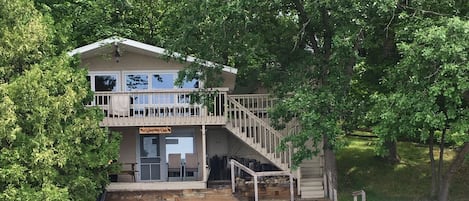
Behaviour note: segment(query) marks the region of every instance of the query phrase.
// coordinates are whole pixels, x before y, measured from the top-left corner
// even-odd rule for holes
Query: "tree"
[[[61,49],[68,49],[89,44],[108,37],[117,36],[130,38],[153,45],[160,45],[164,42],[160,35],[160,29],[159,22],[166,9],[170,3],[166,1],[152,0],[116,0],[85,1],[67,0],[63,1],[37,0],[35,2],[37,8],[44,14],[49,14],[54,18],[54,22],[57,35],[55,38],[56,45],[61,46]]]
[[[29,69],[30,64],[37,62],[47,56],[50,51],[50,47],[49,43],[51,39],[51,29],[46,25],[47,19],[40,14],[29,1],[12,1],[0,0],[0,26],[2,29],[0,32],[0,84],[7,82],[13,77],[20,75],[25,70]]]
[[[86,71],[80,70],[73,59],[65,55],[54,55],[55,49],[51,42],[51,33],[48,27],[51,19],[42,15],[34,9],[32,2],[20,0],[16,1],[0,2],[0,24],[2,28],[0,32],[0,52],[3,56],[0,60],[2,80],[0,84],[0,180],[0,200],[94,200],[103,189],[108,180],[107,173],[114,165],[109,165],[109,161],[118,157],[119,138],[98,126],[103,117],[100,111],[94,108],[86,108],[85,104],[92,100],[92,95],[86,77]]]
[[[357,54],[363,37],[361,29],[365,11],[367,11],[369,2],[319,1],[240,1],[218,2],[208,1],[204,2],[178,1],[162,20],[163,27],[169,27],[164,30],[163,36],[171,36],[165,44],[169,49],[202,58],[237,67],[239,71],[239,77],[249,77],[257,80],[281,101],[272,115],[280,126],[294,118],[298,120],[302,128],[300,133],[285,138],[284,143],[290,142],[297,150],[293,156],[296,164],[318,152],[323,148],[326,158],[326,167],[332,174],[332,185],[337,187],[337,180],[335,174],[335,159],[333,151],[343,144],[340,139],[344,132],[343,122],[350,117],[352,102],[350,98],[353,67],[358,59]]]
[[[342,145],[340,138],[346,131],[358,125],[349,125],[351,121],[368,112],[365,106],[373,107],[376,115],[374,131],[379,134],[382,145],[388,145],[391,160],[398,162],[396,142],[401,137],[427,139],[429,128],[437,129],[445,133],[441,126],[427,126],[420,115],[435,108],[435,102],[441,103],[441,97],[422,94],[433,83],[423,79],[431,75],[422,76],[424,72],[441,72],[434,70],[416,70],[423,66],[441,65],[449,53],[434,51],[438,49],[450,49],[457,62],[452,64],[455,69],[463,69],[467,61],[464,52],[468,52],[461,40],[467,41],[463,35],[464,31],[454,33],[450,31],[439,47],[431,41],[439,38],[418,39],[424,36],[431,36],[433,32],[429,27],[440,26],[451,18],[459,16],[462,23],[467,21],[467,2],[463,1],[442,2],[438,1],[421,1],[403,2],[391,0],[387,1],[292,1],[242,1],[193,3],[179,0],[162,20],[163,27],[167,27],[163,35],[171,37],[166,44],[169,49],[237,67],[242,77],[258,72],[258,80],[280,99],[278,107],[273,112],[273,116],[277,123],[282,124],[294,118],[298,120],[303,129],[299,134],[287,137],[284,142],[291,142],[297,150],[294,157],[297,163],[317,152],[319,147],[325,147],[326,169],[334,169],[334,159],[332,151]],[[449,105],[455,105],[457,98],[461,98],[465,88],[453,82],[465,76],[461,74],[444,79],[453,83],[439,89],[453,86],[456,99]],[[464,112],[460,111],[461,101],[459,107],[454,106],[451,115],[460,112],[458,122],[464,122]],[[430,62],[424,57],[415,57],[429,54],[442,60]],[[457,129],[450,132],[460,133],[464,131],[463,123],[458,123]],[[428,113],[434,124],[441,117]],[[409,85],[404,83],[418,81],[418,85]],[[363,103],[373,97],[374,103]],[[442,44],[455,44],[449,48]],[[373,94],[386,94],[384,98]],[[411,53],[412,51],[424,51],[420,53]],[[308,141],[312,142],[313,146],[308,146]],[[444,197],[444,187],[440,194]],[[364,99],[355,100],[356,96]],[[325,146],[318,146],[323,141]],[[455,41],[444,41],[450,38]],[[361,108],[357,110],[358,103]]]
[[[383,80],[389,91],[385,93],[377,93],[374,98],[376,102],[374,116],[377,123],[375,131],[380,135],[385,135],[395,139],[399,136],[405,135],[420,138],[423,142],[428,142],[430,163],[432,171],[432,184],[431,197],[436,198],[440,201],[448,200],[450,183],[453,175],[464,162],[464,157],[469,151],[468,107],[468,100],[466,96],[469,87],[467,73],[469,65],[468,60],[469,45],[468,40],[469,26],[467,2],[457,1],[442,4],[437,2],[423,2],[418,2],[398,4],[398,11],[396,15],[396,27],[401,28],[397,33],[397,45],[401,58],[398,64],[392,68],[388,68]],[[450,138],[456,147],[457,155],[448,168],[444,168],[443,161],[446,144]],[[439,143],[439,161],[435,161],[434,152],[434,143]],[[439,136],[439,140],[435,139]]]
[[[69,58],[58,58],[34,66],[13,82],[1,86],[2,96],[2,108],[7,108],[2,116],[1,124],[5,125],[0,134],[0,142],[2,146],[2,151],[0,157],[0,172],[2,176],[0,187],[3,192],[0,197],[3,200],[94,200],[108,181],[107,175],[109,166],[108,161],[118,157],[118,141],[116,137],[99,127],[102,116],[97,109],[85,108],[84,104],[90,100],[90,91],[85,78],[85,72],[81,70],[75,70],[70,67]]]

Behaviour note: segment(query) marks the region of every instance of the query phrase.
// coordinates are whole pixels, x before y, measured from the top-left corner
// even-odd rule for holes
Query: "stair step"
[[[302,179],[303,178],[315,178],[322,177],[323,173],[322,175],[322,170],[317,170],[315,171],[301,172]]]
[[[313,163],[321,161],[321,157],[320,156],[316,156],[310,159],[303,160],[302,163]]]
[[[324,166],[319,162],[314,162],[316,163],[311,163],[303,164],[303,163],[299,165],[299,166],[303,168],[314,167],[319,167]]]
[[[301,198],[324,198],[324,191],[310,191],[306,192],[302,192],[301,194]]]
[[[318,163],[313,163],[311,164],[301,165],[298,167],[305,168],[311,168],[322,167],[322,164]]]
[[[314,162],[306,163],[302,163],[301,162],[300,167],[310,167],[321,166],[323,165],[319,162],[321,161],[318,161]]]
[[[318,185],[320,186],[302,186],[301,188],[301,192],[317,191],[322,191],[324,190],[322,185]]]
[[[318,184],[320,183],[316,184],[301,184],[301,191],[303,191],[303,189],[316,190],[323,189],[323,187],[322,183]]]
[[[323,180],[323,178],[321,177],[317,177],[315,178],[303,178],[301,179],[301,183],[316,182],[322,182]]]

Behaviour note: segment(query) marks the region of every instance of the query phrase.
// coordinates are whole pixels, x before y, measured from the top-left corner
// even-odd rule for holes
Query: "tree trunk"
[[[386,140],[384,145],[388,151],[388,156],[387,154],[386,158],[391,164],[396,164],[400,162],[400,158],[397,151],[397,142],[393,140]]]
[[[429,156],[431,164],[431,189],[430,196],[432,200],[436,198],[438,188],[439,184],[438,183],[438,179],[439,175],[437,175],[437,171],[436,166],[434,155],[434,130],[431,130],[429,134]]]
[[[458,170],[462,165],[464,161],[465,157],[469,152],[469,142],[466,142],[458,153],[456,157],[453,161],[440,182],[439,196],[438,199],[440,201],[447,201],[449,197],[449,189],[452,177]]]
[[[335,198],[338,191],[338,183],[337,170],[336,157],[334,152],[332,148],[329,144],[328,142],[328,138],[325,134],[323,137],[324,158],[325,162],[324,160],[325,165],[324,170],[326,172],[327,184],[325,184],[324,183],[327,196],[330,200],[336,201]]]
[[[443,129],[440,141],[439,159],[438,170],[438,176],[437,181],[441,186],[442,174],[443,176],[442,170],[443,172],[444,153],[445,145],[444,147],[445,141],[446,129]]]

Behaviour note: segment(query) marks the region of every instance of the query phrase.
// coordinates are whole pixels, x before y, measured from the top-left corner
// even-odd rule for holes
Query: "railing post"
[[[233,160],[233,159],[230,160],[231,170],[231,177],[232,189],[232,193],[236,192],[235,191],[235,169],[234,171],[235,166]]]
[[[298,167],[297,170],[297,195],[301,195],[301,176],[302,178],[301,171],[301,167]]]
[[[290,200],[293,201],[294,201],[294,193],[293,180],[293,176],[290,172],[289,178],[290,186]]]
[[[224,112],[223,116],[224,116],[226,122],[228,119],[228,95],[226,91],[222,93],[224,94],[223,102]]]
[[[255,197],[255,201],[258,201],[258,179],[257,175],[254,175],[254,189]]]
[[[204,179],[204,182],[207,182],[208,179],[207,162],[207,156],[206,138],[206,129],[205,125],[202,125],[201,131],[202,133],[202,156],[203,154],[202,163],[203,163],[202,168],[203,168],[202,171]],[[206,177],[207,179],[205,179]]]
[[[364,190],[359,190],[361,191],[356,191],[352,193],[352,194],[354,201],[358,201],[358,196],[362,195],[361,196],[361,200],[364,201],[366,201],[366,194]]]

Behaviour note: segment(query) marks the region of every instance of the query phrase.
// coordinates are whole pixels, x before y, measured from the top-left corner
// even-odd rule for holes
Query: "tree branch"
[[[394,9],[392,14],[392,18],[390,20],[387,24],[384,30],[386,31],[386,37],[388,37],[389,28],[395,17],[395,9]]]
[[[429,14],[439,16],[452,17],[456,16],[452,14],[441,13],[429,10],[425,10],[418,8],[413,7],[402,4],[399,4],[398,6],[404,9],[413,10],[411,11],[421,12],[423,14]],[[468,19],[468,17],[460,16],[460,17]]]
[[[333,33],[332,28],[330,24],[329,12],[325,7],[321,7],[320,9],[321,15],[321,20],[324,27],[324,46],[323,44],[324,50],[324,55],[326,60],[329,60],[330,57],[332,52],[332,39]]]
[[[309,40],[311,43],[309,44],[314,51],[315,53],[319,52],[319,48],[318,43],[315,36],[316,35],[309,24],[311,19],[309,18],[307,13],[304,7],[302,0],[292,0],[295,5],[296,12],[297,10],[299,14],[299,21],[302,26],[302,29],[301,29],[299,34],[297,35],[301,36],[298,40],[295,45],[295,49],[298,45],[298,43],[303,45],[306,41],[304,35],[308,34],[309,36]]]

